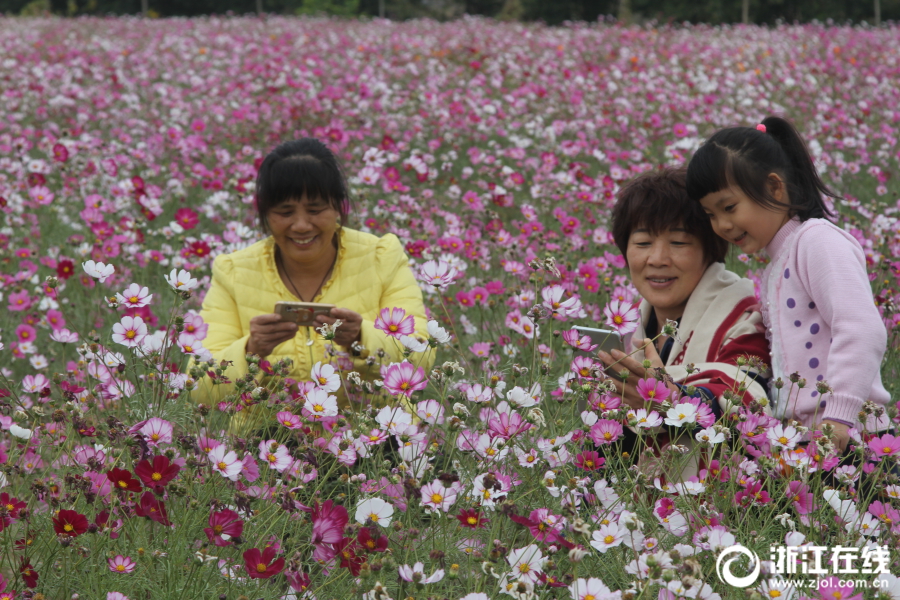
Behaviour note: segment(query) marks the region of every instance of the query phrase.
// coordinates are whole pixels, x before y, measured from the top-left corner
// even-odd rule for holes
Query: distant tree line
[[[559,24],[565,21],[593,21],[607,16],[626,21],[733,23],[746,22],[770,25],[779,19],[788,22],[801,21],[867,22],[878,24],[883,21],[900,20],[900,0],[512,0],[0,0],[0,12],[9,15],[50,13],[67,16],[139,14],[143,12],[149,16],[196,16],[214,14],[243,14],[260,12],[282,14],[326,14],[342,16],[381,16],[393,19],[425,17],[448,19],[466,14],[487,16],[507,20],[543,21],[549,24]]]

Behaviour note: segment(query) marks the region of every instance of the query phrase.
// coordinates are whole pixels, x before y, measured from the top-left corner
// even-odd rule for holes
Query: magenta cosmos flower
[[[403,308],[383,308],[374,323],[374,327],[382,331],[388,335],[398,339],[403,335],[410,335],[415,332],[415,328],[414,317],[406,313]]]
[[[403,394],[408,395],[415,391],[421,390],[427,387],[427,381],[424,370],[420,367],[416,367],[410,363],[406,362],[400,363],[393,363],[387,367],[384,377],[384,386],[391,394],[396,396]]]
[[[217,546],[227,546],[233,543],[233,538],[239,537],[242,533],[244,523],[236,512],[228,509],[225,509],[220,511],[211,513],[208,521],[209,527],[204,529],[209,541]]]
[[[869,447],[877,457],[896,456],[900,455],[900,438],[889,434],[883,434],[882,436],[873,438],[868,441]]]
[[[251,578],[267,579],[281,572],[284,569],[285,559],[282,557],[273,561],[277,552],[272,546],[265,548],[263,552],[255,548],[248,549],[243,554],[247,574]]]

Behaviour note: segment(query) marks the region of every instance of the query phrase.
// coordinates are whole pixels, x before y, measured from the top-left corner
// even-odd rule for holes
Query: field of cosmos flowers
[[[679,436],[697,439],[712,459],[695,479],[673,484],[628,467],[618,448],[624,425],[637,422],[606,389],[570,328],[609,322],[627,331],[637,298],[608,230],[609,209],[621,184],[641,171],[684,162],[704,137],[723,125],[756,123],[770,112],[792,117],[809,140],[826,183],[841,192],[840,222],[867,251],[875,297],[891,335],[884,370],[885,386],[896,392],[900,200],[900,30],[816,26],[627,28],[605,23],[558,28],[467,19],[451,23],[234,18],[160,21],[87,19],[0,20],[0,281],[0,426],[0,599],[354,598],[545,599],[900,598],[900,482],[880,474],[900,456],[900,440],[854,441],[863,467],[840,467],[825,445],[797,446],[798,432],[749,409],[717,425],[676,398],[649,399],[645,421],[677,423],[673,461]],[[204,358],[205,325],[197,314],[215,257],[257,241],[252,183],[262,156],[278,142],[307,135],[321,138],[343,158],[353,189],[351,227],[400,237],[420,278],[430,316],[430,340],[403,339],[409,362],[382,365],[383,381],[360,381],[339,354],[316,368],[311,382],[284,381],[284,364],[256,363],[235,396],[217,406],[198,406],[189,396],[197,379],[216,376],[216,366],[191,367],[191,354]],[[762,574],[743,588],[723,583],[715,563],[721,549],[741,543],[762,558]],[[240,439],[227,432],[232,413],[253,404],[274,406],[267,435]],[[821,565],[789,574],[773,547],[824,548]],[[754,258],[732,255],[730,267],[753,278],[765,266]],[[334,395],[341,387],[361,408],[338,415]],[[855,551],[856,561],[831,560],[838,546]],[[416,418],[394,407],[402,394],[415,406]],[[437,356],[432,370],[418,366],[429,352]],[[403,314],[388,314],[400,336]]]

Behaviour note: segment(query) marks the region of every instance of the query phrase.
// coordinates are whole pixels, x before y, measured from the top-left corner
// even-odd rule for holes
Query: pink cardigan
[[[887,343],[887,333],[874,302],[862,247],[851,235],[825,219],[810,219],[802,223],[796,217],[784,225],[765,249],[771,260],[762,277],[761,294],[764,323],[771,347],[773,379],[782,378],[785,386],[779,391],[770,383],[770,399],[773,404],[773,414],[780,418],[795,419],[805,426],[811,426],[825,419],[833,419],[861,429],[857,417],[866,399],[884,407],[891,398],[881,382],[880,369]],[[871,415],[865,427],[872,432],[890,427],[890,419],[885,415],[877,422]],[[788,376],[796,372],[808,382],[803,389],[791,385]],[[825,381],[834,391],[820,394],[815,387],[818,381]]]

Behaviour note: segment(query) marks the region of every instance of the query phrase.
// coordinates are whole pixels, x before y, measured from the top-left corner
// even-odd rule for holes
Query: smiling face
[[[335,236],[339,226],[340,214],[324,200],[310,200],[305,197],[300,200],[290,200],[273,207],[267,214],[268,226],[285,262],[289,261],[299,266],[312,266],[331,265],[336,251]]]
[[[668,319],[675,320],[681,317],[690,297],[709,265],[704,258],[703,248],[698,238],[679,227],[666,230],[658,234],[653,234],[649,230],[640,228],[634,230],[629,237],[626,255],[632,283],[641,295],[655,310],[660,326]]]
[[[788,209],[770,209],[756,202],[738,188],[730,187],[704,196],[700,202],[709,217],[713,229],[717,235],[736,245],[746,254],[756,253],[764,249],[790,217]],[[775,201],[784,202],[783,186],[776,175],[777,184],[770,190]]]

